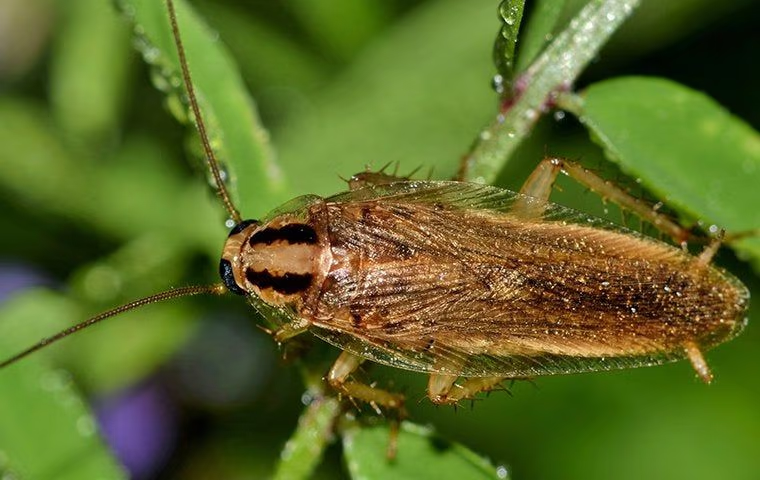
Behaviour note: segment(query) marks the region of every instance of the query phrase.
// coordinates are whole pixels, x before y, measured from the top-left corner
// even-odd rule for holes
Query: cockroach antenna
[[[0,363],[0,369],[7,367],[39,350],[48,346],[66,337],[98,323],[108,318],[151,304],[177,298],[202,294],[223,295],[229,290],[222,284],[213,285],[191,286],[175,288],[133,301],[97,315],[42,340],[37,343]],[[209,141],[205,126],[200,110],[187,63],[184,49],[179,30],[174,4],[172,0],[166,0],[167,8],[173,36],[176,47],[183,79],[187,92],[188,98],[208,164],[214,178],[218,195],[229,215],[236,224],[241,223],[241,217],[231,198],[223,180],[219,165]]]
[[[231,218],[238,225],[242,219],[230,196],[221,173],[218,161],[211,147],[203,118],[201,114],[188,66],[177,20],[176,12],[173,0],[166,0],[166,3],[183,79],[186,88],[188,99],[205,154],[206,160],[214,178],[218,195]]]
[[[226,288],[220,284],[205,286],[192,286],[176,288],[133,301],[97,315],[64,330],[50,337],[45,338],[34,345],[19,353],[1,362],[0,363],[0,369],[4,368],[24,358],[33,353],[58,341],[66,337],[98,323],[106,319],[150,304],[180,297],[190,296],[202,294],[215,294],[220,295],[226,293]]]

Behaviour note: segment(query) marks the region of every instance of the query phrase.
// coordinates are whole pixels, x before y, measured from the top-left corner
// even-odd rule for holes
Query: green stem
[[[555,104],[559,109],[567,111],[578,117],[579,117],[583,114],[584,102],[583,98],[579,95],[573,92],[563,92],[556,96]]]
[[[325,449],[333,437],[333,429],[335,421],[340,412],[340,402],[336,397],[326,396],[320,391],[309,390],[309,395],[315,395],[315,399],[308,405],[301,415],[296,430],[283,449],[273,477],[276,480],[294,480],[311,478],[323,455]]]
[[[517,94],[512,105],[505,105],[494,120],[482,133],[462,164],[461,176],[463,180],[481,183],[492,183],[522,140],[526,137],[540,116],[554,99],[558,92],[569,88],[584,68],[597,54],[610,37],[629,16],[639,4],[641,0],[592,0],[574,17],[568,25],[515,83]]]

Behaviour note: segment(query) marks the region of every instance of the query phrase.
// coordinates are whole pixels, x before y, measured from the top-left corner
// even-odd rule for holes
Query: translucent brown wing
[[[484,354],[471,354],[460,348],[440,344],[435,352],[421,352],[411,351],[393,342],[380,342],[373,336],[364,337],[335,330],[330,330],[318,327],[310,330],[319,338],[341,349],[380,364],[416,372],[446,374],[467,377],[486,377],[499,376],[507,378],[530,378],[538,376],[613,370],[657,365],[686,358],[681,352],[667,352],[656,355],[623,356],[611,357],[580,357],[549,354],[499,356]]]
[[[738,334],[748,294],[733,278],[713,268],[694,268],[694,258],[679,250],[604,221],[555,204],[547,203],[494,187],[455,182],[404,182],[345,193],[326,199],[332,245],[353,269],[342,269],[327,281],[312,332],[327,342],[371,360],[403,369],[471,376],[523,377],[650,365],[683,357],[683,342],[694,341],[707,348]],[[515,203],[540,207],[541,219],[515,214]]]

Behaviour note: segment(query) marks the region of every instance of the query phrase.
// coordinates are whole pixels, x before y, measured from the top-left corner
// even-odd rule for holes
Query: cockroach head
[[[321,277],[326,251],[315,226],[296,215],[286,213],[275,216],[264,223],[253,221],[245,221],[234,227],[227,239],[220,263],[220,275],[226,287],[233,293],[241,295],[255,295],[271,305],[282,305],[293,301],[307,292],[317,278]]]
[[[239,254],[242,245],[250,234],[260,223],[258,220],[249,219],[241,221],[230,230],[223,252],[219,267],[219,274],[225,286],[231,293],[242,296],[247,293],[236,280],[233,265]]]

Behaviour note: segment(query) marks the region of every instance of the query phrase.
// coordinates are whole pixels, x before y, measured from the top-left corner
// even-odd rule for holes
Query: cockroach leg
[[[397,442],[400,422],[406,417],[406,411],[404,407],[404,397],[372,386],[348,379],[351,374],[363,363],[364,359],[348,352],[343,351],[333,365],[327,376],[328,383],[337,391],[353,400],[357,399],[366,402],[375,410],[378,415],[382,414],[380,407],[384,407],[394,412],[396,416],[392,418],[388,445],[386,455],[389,460],[394,460],[397,450]]]
[[[702,353],[697,344],[693,341],[689,341],[684,344],[684,348],[688,358],[692,365],[692,366],[704,383],[710,384],[713,378],[712,372],[706,362]]]
[[[385,169],[391,164],[386,164],[383,168],[378,171],[373,171],[367,170],[353,175],[347,182],[351,191],[359,189],[367,186],[382,185],[386,185],[407,180],[419,170],[419,167],[415,169],[407,175],[403,176],[397,175],[398,163],[392,174],[384,173]]]
[[[468,378],[460,385],[455,383],[457,377],[452,375],[438,374],[431,374],[428,385],[428,396],[433,403],[441,405],[445,404],[452,405],[457,405],[460,401],[474,398],[478,393],[490,391],[495,388],[505,380],[505,377],[484,377]]]
[[[435,374],[431,374],[429,378],[428,387],[428,397],[433,403],[440,404],[444,404],[451,403],[447,401],[448,395],[455,383],[458,377],[455,375]]]
[[[548,200],[553,185],[559,172],[564,173],[604,198],[632,212],[644,220],[650,223],[661,232],[671,237],[677,244],[682,245],[693,236],[691,232],[668,217],[625,191],[611,182],[600,177],[596,174],[575,162],[555,157],[550,157],[542,160],[523,185],[520,193],[536,198],[544,202]],[[540,216],[543,211],[543,204],[537,205],[523,201],[517,201],[514,208],[517,213],[525,215]]]
[[[272,333],[275,341],[279,344],[281,344],[292,338],[308,331],[310,323],[306,322],[294,321],[283,325]]]
[[[346,351],[343,351],[333,365],[328,374],[327,381],[336,391],[349,397],[363,401],[369,404],[380,414],[379,407],[384,407],[388,409],[403,411],[404,398],[402,395],[393,393],[352,380],[349,380],[349,376],[360,366],[364,359]]]
[[[699,256],[697,260],[698,264],[705,266],[709,265],[712,259],[719,249],[724,240],[725,234],[725,230],[720,230],[719,232],[710,242],[704,249]]]

